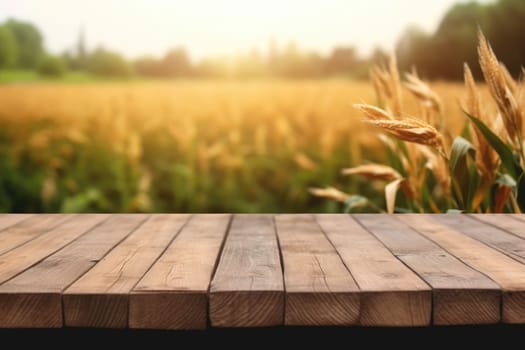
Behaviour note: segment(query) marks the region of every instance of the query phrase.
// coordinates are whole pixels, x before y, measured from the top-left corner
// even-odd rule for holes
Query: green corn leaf
[[[510,175],[514,178],[516,178],[517,168],[519,168],[519,165],[517,165],[515,159],[512,149],[500,138],[494,133],[490,129],[490,128],[479,119],[473,116],[466,112],[464,112],[467,116],[479,130],[484,136],[487,141],[491,146],[498,154],[501,160],[503,166]]]
[[[450,163],[449,163],[451,170],[455,170],[463,165],[462,163],[465,159],[465,158],[470,152],[470,155],[475,156],[475,149],[473,145],[469,141],[462,137],[458,135],[454,140],[451,151],[450,158]]]
[[[460,136],[461,136],[466,139],[472,139],[471,130],[468,123],[465,123],[465,124],[461,132]]]
[[[468,159],[475,160],[475,148],[470,142],[462,137],[455,137],[450,154],[449,166],[451,171],[453,192],[459,208],[469,210],[472,197],[477,185],[477,179],[476,172],[469,171],[469,166]]]
[[[520,208],[522,212],[525,212],[525,181],[523,171],[521,168],[520,171],[516,178],[517,178],[517,200]]]
[[[504,186],[510,187],[513,190],[515,190],[517,186],[517,183],[515,179],[508,174],[501,174],[495,181],[495,182]]]
[[[512,193],[516,194],[517,183],[510,175],[506,174],[501,174],[495,181],[495,183],[498,184],[499,190],[503,187],[507,187]],[[509,206],[510,205],[508,201],[509,197],[508,192],[500,192],[500,196],[496,195],[494,197],[494,207],[497,213],[498,212],[503,209],[505,205]],[[496,191],[496,186],[495,189]]]
[[[344,213],[349,213],[353,211],[354,209],[368,206],[370,204],[368,198],[358,195],[350,195],[346,200],[344,203],[345,207],[344,211],[346,212]]]

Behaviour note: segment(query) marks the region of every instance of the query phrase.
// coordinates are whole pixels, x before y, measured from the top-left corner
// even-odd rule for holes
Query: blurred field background
[[[81,85],[59,84],[0,86],[0,170],[2,185],[0,208],[5,211],[186,211],[283,212],[340,211],[340,205],[310,196],[306,189],[313,186],[335,185],[349,192],[366,194],[369,188],[356,179],[342,178],[339,169],[368,160],[381,160],[384,156],[379,142],[371,129],[360,123],[361,116],[350,106],[353,101],[373,101],[373,92],[368,83],[339,80],[326,80],[284,81],[197,81],[134,83],[105,83]],[[455,97],[462,93],[461,84],[439,83],[434,87],[448,98],[451,126],[457,133],[466,121],[455,104]]]
[[[211,57],[193,61],[184,47],[176,47],[159,56],[143,56],[132,59],[106,47],[88,48],[85,42],[90,30],[81,29],[73,47],[60,54],[47,52],[42,32],[30,21],[9,19],[0,26],[0,212],[340,212],[343,205],[312,196],[307,188],[330,186],[371,198],[379,207],[384,207],[381,185],[357,177],[342,177],[341,169],[371,161],[380,163],[386,160],[385,151],[373,130],[360,122],[362,115],[350,106],[354,103],[376,103],[373,87],[367,79],[370,67],[385,62],[389,51],[378,48],[364,56],[351,44],[337,47],[325,54],[302,48],[295,43],[277,44],[271,40],[265,54],[255,50],[229,57]],[[480,77],[476,52],[478,24],[484,30],[512,74],[518,77],[525,57],[525,1],[501,0],[495,2],[461,3],[450,8],[444,15],[432,34],[409,26],[395,46],[401,69],[408,70],[415,64],[419,73],[443,99],[445,123],[451,135],[460,135],[467,119],[459,107],[465,93],[461,80],[464,62],[469,62],[476,77]],[[415,102],[403,110],[416,117],[420,111]]]

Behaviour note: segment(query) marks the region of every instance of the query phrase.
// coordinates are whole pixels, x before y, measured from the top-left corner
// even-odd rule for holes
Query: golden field
[[[314,197],[307,192],[309,187],[334,186],[347,192],[376,197],[379,206],[384,200],[367,181],[357,177],[340,176],[341,169],[371,161],[382,161],[385,157],[384,148],[370,127],[361,122],[362,115],[351,106],[355,103],[376,103],[371,83],[339,80],[288,81],[284,80],[236,81],[192,81],[70,84],[28,84],[0,86],[0,211],[49,211],[80,212],[84,211],[143,212],[285,212],[342,211],[339,204]],[[447,129],[451,135],[459,135],[467,120],[458,105],[465,94],[463,84],[437,83],[430,86],[443,98]],[[404,111],[415,116],[420,112],[415,102],[404,107]]]

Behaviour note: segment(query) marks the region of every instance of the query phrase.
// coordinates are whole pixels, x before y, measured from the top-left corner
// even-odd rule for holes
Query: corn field
[[[397,68],[395,57],[391,58],[388,67],[376,67],[370,74],[377,98],[376,105],[361,103],[353,106],[365,116],[364,122],[380,132],[379,137],[388,152],[388,163],[368,163],[341,170],[343,175],[365,177],[371,180],[383,182],[387,212],[480,212],[485,213],[522,212],[525,208],[525,147],[524,138],[525,98],[523,92],[524,80],[515,81],[498,58],[480,31],[478,48],[479,62],[490,96],[482,96],[468,65],[464,65],[465,94],[456,109],[461,110],[468,122],[459,133],[450,127],[444,105],[445,99],[419,78],[416,71],[406,74],[403,82]],[[377,211],[385,210],[361,194],[348,194],[334,187],[310,189],[314,195],[330,198],[344,203],[348,212],[360,207],[369,207]],[[411,96],[413,101],[420,105],[416,113],[408,113],[404,108],[403,92]]]
[[[199,81],[75,84],[25,84],[0,86],[0,212],[84,212],[88,211],[135,212],[340,212],[344,205],[312,196],[307,188],[331,185],[369,198],[383,208],[383,196],[377,192],[377,184],[368,185],[368,181],[357,177],[348,178],[340,174],[340,169],[368,161],[385,162],[388,155],[372,129],[362,123],[360,113],[352,108],[352,102],[374,103],[374,90],[369,83],[343,80]],[[444,97],[444,110],[449,111],[450,127],[457,133],[467,120],[457,107],[455,98],[463,90],[460,84],[438,83],[433,87]],[[405,106],[417,111],[418,105]]]

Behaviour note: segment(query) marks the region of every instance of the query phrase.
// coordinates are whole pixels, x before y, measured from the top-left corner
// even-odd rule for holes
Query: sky
[[[391,51],[406,26],[414,24],[428,31],[435,30],[443,14],[456,0],[0,0],[0,21],[10,17],[28,20],[36,24],[44,34],[46,48],[52,52],[58,53],[74,47],[80,28],[84,29],[88,48],[93,48],[100,45],[118,50],[130,58],[135,58],[146,54],[160,56],[170,47],[184,46],[195,60],[210,56],[238,54],[255,48],[264,52],[273,38],[281,46],[293,40],[300,48],[315,50],[325,54],[337,45],[355,45],[361,54],[368,54],[376,45]]]

